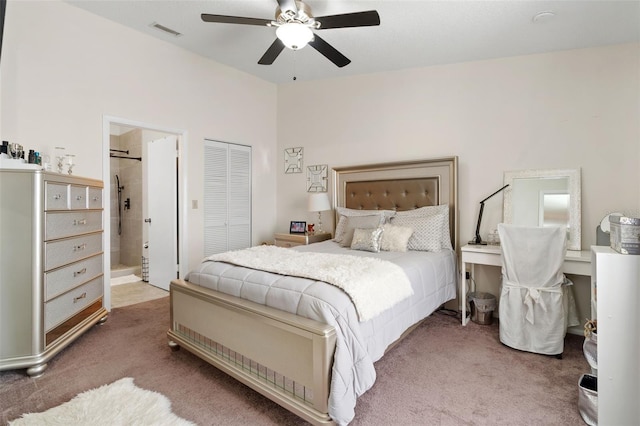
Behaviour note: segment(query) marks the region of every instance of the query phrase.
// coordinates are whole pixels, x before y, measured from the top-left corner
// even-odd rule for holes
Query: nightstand
[[[331,233],[300,234],[276,233],[274,235],[275,241],[275,245],[279,247],[292,247],[300,245],[306,245],[331,239]]]

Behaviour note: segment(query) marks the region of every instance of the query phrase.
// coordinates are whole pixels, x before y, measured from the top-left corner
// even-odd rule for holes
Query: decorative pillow
[[[397,216],[392,219],[392,224],[395,225],[409,227],[413,229],[413,233],[409,239],[407,247],[409,250],[428,251],[437,252],[442,250],[442,246],[443,224],[444,220],[442,215],[434,215],[423,217],[411,217]]]
[[[373,252],[380,252],[380,245],[381,237],[383,234],[383,228],[379,227],[377,228],[370,228],[366,229],[358,228],[354,230],[353,238],[351,245],[351,249],[358,250],[368,251]]]
[[[453,250],[451,240],[449,220],[449,206],[445,204],[441,205],[435,206],[427,206],[412,210],[402,211],[396,213],[395,217],[428,217],[436,215],[442,216],[443,224],[443,229],[441,243],[442,249],[446,249]]]
[[[388,224],[384,224],[380,249],[384,251],[405,252],[407,251],[408,242],[413,233],[413,229],[409,227],[399,226]]]
[[[346,217],[352,217],[382,215],[387,222],[396,212],[392,210],[362,210],[352,209],[341,207],[337,207],[336,211],[338,215],[338,222],[335,229],[334,236],[334,241],[340,243],[344,237],[346,221]]]
[[[344,230],[342,238],[338,243],[343,247],[350,247],[351,245],[355,229],[360,228],[379,228],[384,222],[384,215],[374,215],[370,216],[348,216],[344,217]],[[342,217],[340,221],[343,221]]]

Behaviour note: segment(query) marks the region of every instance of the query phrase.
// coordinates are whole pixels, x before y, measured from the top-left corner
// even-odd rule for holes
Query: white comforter
[[[335,328],[337,337],[329,401],[329,414],[337,424],[348,424],[355,415],[356,399],[373,385],[376,376],[373,363],[382,357],[386,348],[401,336],[407,328],[429,315],[443,303],[454,298],[456,292],[455,253],[451,251],[435,253],[410,251],[406,253],[391,252],[371,253],[346,249],[331,241],[305,246],[295,247],[299,251],[312,251],[360,256],[372,256],[390,261],[402,267],[411,282],[414,294],[368,321],[360,322],[354,306],[349,297],[341,289],[323,282],[305,278],[297,278],[236,266],[221,262],[205,261],[187,276],[189,282],[329,324]]]
[[[410,282],[401,267],[391,262],[371,257],[360,257],[351,255],[293,251],[289,249],[273,246],[264,245],[212,255],[204,260],[219,261],[258,270],[296,277],[308,278],[318,281],[323,281],[343,289],[352,300],[361,321],[367,321],[413,294]]]

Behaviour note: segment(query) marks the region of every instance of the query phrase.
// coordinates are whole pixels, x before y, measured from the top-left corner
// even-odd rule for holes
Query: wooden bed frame
[[[328,413],[328,404],[333,356],[336,343],[335,331],[332,326],[201,287],[182,280],[173,280],[170,285],[171,303],[171,324],[168,332],[169,344],[173,349],[184,348],[312,424],[334,424]],[[441,159],[339,168],[333,169],[334,189],[334,205],[360,209],[386,209],[407,210],[428,205],[448,204],[450,208],[450,228],[453,247],[458,249],[457,180],[457,156]]]

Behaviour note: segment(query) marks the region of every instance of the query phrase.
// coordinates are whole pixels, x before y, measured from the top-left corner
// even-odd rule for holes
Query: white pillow
[[[443,223],[443,227],[441,241],[441,248],[444,249],[453,250],[450,231],[449,220],[449,206],[445,204],[441,205],[435,206],[427,206],[412,210],[402,211],[397,212],[394,217],[428,217],[438,215],[442,217]],[[394,223],[392,218],[391,223]]]
[[[409,239],[407,249],[412,250],[438,252],[442,250],[443,220],[443,215],[434,215],[423,217],[411,217],[397,216],[393,218],[393,225],[409,227],[413,229],[413,233]]]
[[[368,251],[373,252],[380,252],[380,245],[381,237],[383,233],[383,229],[380,227],[376,228],[370,228],[366,229],[358,228],[354,230],[353,238],[351,245],[351,249],[358,250]]]
[[[407,252],[408,241],[413,233],[413,229],[409,227],[397,226],[390,224],[384,224],[381,242],[381,250],[386,251],[403,252]]]
[[[348,216],[364,216],[378,214],[384,214],[387,218],[394,216],[397,212],[394,210],[373,210],[353,209],[342,207],[336,207],[336,211],[339,215]]]
[[[380,214],[381,215],[359,216],[343,216],[340,221],[343,222],[343,230],[341,239],[337,242],[343,247],[349,247],[351,246],[354,233],[354,230],[358,228],[379,228],[384,222],[384,215]]]
[[[384,217],[387,222],[396,212],[392,210],[365,210],[351,209],[343,207],[336,207],[336,211],[338,215],[338,222],[335,229],[334,234],[334,241],[340,243],[344,237],[346,220],[342,218],[350,217],[363,216],[367,216],[380,215]]]

